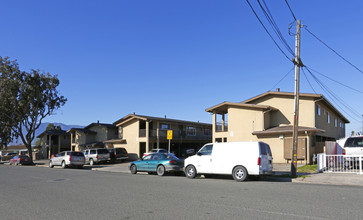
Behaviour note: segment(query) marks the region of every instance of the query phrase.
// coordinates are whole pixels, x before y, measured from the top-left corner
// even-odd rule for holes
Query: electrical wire
[[[306,25],[304,25],[305,31],[306,29],[308,33],[309,33],[315,38],[328,48],[338,56],[341,58],[357,70],[362,73],[363,73],[363,71],[356,66],[354,65],[349,61],[337,52],[332,48],[329,46],[314,34],[308,29]]]
[[[313,91],[314,91],[314,94],[318,94],[317,93],[310,82],[304,70],[304,67],[302,67],[302,71],[305,77],[305,78]]]
[[[270,91],[274,89],[279,83],[287,77],[292,70],[294,70],[294,66],[291,70],[288,70],[290,71],[286,73],[270,90],[267,91]]]
[[[270,24],[275,33],[278,37],[287,50],[289,51],[292,56],[295,56],[295,54],[293,50],[291,48],[282,34],[275,21],[265,1],[266,0],[262,0],[264,5],[264,7],[261,3],[260,0],[257,0],[258,3],[267,20]]]
[[[309,67],[305,66],[305,67],[310,69],[312,71],[332,81],[343,86],[359,93],[363,94],[363,91],[358,90],[342,83],[327,76]]]
[[[289,4],[287,0],[285,0],[286,3],[295,21],[297,20]]]
[[[337,96],[314,75],[307,67],[306,69],[317,83],[332,101],[337,106],[346,114],[356,121],[360,122],[360,114],[351,107],[341,99]],[[345,110],[342,106],[342,105],[349,110],[349,112]]]
[[[260,23],[263,27],[267,33],[273,41],[278,48],[285,56],[289,61],[292,61],[292,59],[287,56],[287,55],[281,48],[277,43],[270,33],[269,32],[261,20],[252,6],[248,0],[246,0],[251,9],[256,17],[259,21]]]

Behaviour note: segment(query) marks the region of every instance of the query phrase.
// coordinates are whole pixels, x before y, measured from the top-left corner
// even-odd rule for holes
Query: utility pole
[[[294,62],[295,66],[295,91],[294,95],[295,103],[294,115],[293,134],[293,144],[292,148],[291,167],[291,171],[290,176],[292,177],[296,177],[297,161],[298,136],[298,132],[299,110],[299,101],[300,73],[300,69],[303,65],[300,58],[300,37],[301,21],[297,19],[296,45],[295,43],[295,58],[293,62]]]

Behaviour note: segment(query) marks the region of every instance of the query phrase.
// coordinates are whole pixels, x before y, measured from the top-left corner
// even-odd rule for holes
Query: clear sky
[[[278,87],[281,91],[294,92],[294,75],[293,71],[276,86],[274,86],[294,65],[278,49],[258,21],[245,0],[61,0],[1,0],[0,56],[18,60],[21,70],[39,69],[45,72],[58,75],[61,83],[59,87],[60,93],[68,98],[68,102],[53,116],[49,117],[44,121],[71,124],[86,125],[99,120],[104,123],[111,123],[131,113],[170,118],[211,123],[213,118],[204,110],[224,101],[240,102]],[[363,47],[362,11],[363,1],[313,0],[290,0],[289,3],[295,15],[313,33],[359,68],[363,69],[362,55]],[[314,38],[303,27],[301,38],[301,57],[304,64],[313,69],[355,89],[362,90],[363,74],[349,65]],[[362,130],[362,93],[351,90],[314,73],[337,97],[343,100],[345,104],[337,103],[342,107],[349,105],[351,109],[340,109],[326,92],[322,90],[310,75],[305,71],[314,91],[302,73],[301,79],[301,92],[322,93],[352,122],[347,127],[347,134],[352,130],[358,131]],[[289,24],[295,21],[284,0],[265,0],[287,43],[294,49],[295,38],[288,33]],[[272,31],[255,0],[250,0],[265,25]]]

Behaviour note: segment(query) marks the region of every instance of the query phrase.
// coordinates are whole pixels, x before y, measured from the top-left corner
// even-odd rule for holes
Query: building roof
[[[211,124],[198,122],[187,121],[174,119],[166,118],[167,117],[163,118],[150,116],[138,115],[134,114],[130,114],[126,116],[113,123],[115,126],[119,126],[128,122],[134,119],[145,120],[153,120],[163,122],[178,123],[182,124],[201,125],[208,126],[212,126]]]
[[[84,129],[88,129],[93,126],[96,125],[102,126],[108,128],[115,128],[117,127],[113,124],[102,123],[96,122],[98,123],[92,123],[88,125],[85,127],[84,128]]]
[[[322,102],[326,105],[343,120],[346,122],[344,123],[350,123],[350,121],[341,113],[321,94],[320,94],[300,93],[299,95],[300,99],[304,99],[311,98],[315,100],[313,101],[319,102],[317,101]],[[269,91],[269,92],[264,93],[246,100],[241,102],[243,104],[251,104],[251,102],[255,101],[262,98],[269,96],[283,96],[291,98],[294,98],[294,93],[288,92],[273,92]]]
[[[270,128],[263,131],[255,131],[251,134],[256,135],[270,135],[277,134],[275,135],[282,134],[292,134],[293,132],[293,127],[292,125],[288,125],[286,126],[282,126]],[[311,132],[324,132],[326,131],[321,129],[309,127],[299,126],[298,128],[298,132],[306,132],[304,131]]]
[[[72,128],[68,130],[67,133],[77,131],[82,132],[86,134],[97,134],[97,132],[90,130],[82,128]]]
[[[36,137],[39,138],[43,136],[44,135],[68,135],[67,132],[68,131],[62,130],[47,130],[43,132]]]
[[[117,144],[121,144],[126,143],[126,139],[113,139],[109,140],[103,141],[103,143],[108,143]]]
[[[228,112],[228,108],[231,107],[236,107],[249,109],[265,111],[268,110],[277,110],[276,108],[266,105],[247,104],[241,103],[228,102],[224,102],[209,108],[204,111],[211,112],[215,112],[223,114]]]

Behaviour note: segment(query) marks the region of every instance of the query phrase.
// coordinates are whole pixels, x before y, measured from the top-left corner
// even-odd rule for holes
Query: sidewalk
[[[356,174],[352,173],[353,174],[341,173],[313,173],[315,174],[307,173],[298,173],[301,177],[290,179],[292,178],[287,178],[289,179],[294,183],[307,183],[314,184],[337,185],[359,186],[363,186],[363,175]],[[290,173],[290,164],[274,164],[274,176],[272,177],[279,178],[278,175],[288,176]],[[298,164],[298,167],[305,165],[303,164]]]
[[[268,177],[263,178],[263,180],[274,182],[281,182],[304,183],[317,184],[336,185],[359,186],[363,186],[363,175],[353,174],[329,173],[318,173],[314,174],[304,173],[298,173],[303,176],[301,177],[291,179],[287,176],[290,174],[290,164],[274,164],[273,175]],[[98,164],[93,166],[85,165],[84,168],[94,171],[112,172],[125,173],[130,173],[128,168],[129,162],[123,162],[125,163],[105,164]],[[33,162],[40,167],[49,167],[49,160],[38,160]],[[298,167],[303,165],[298,164]],[[142,174],[147,174],[145,173],[139,173]]]

